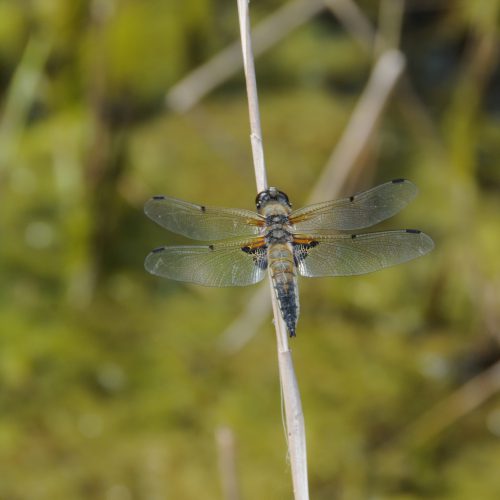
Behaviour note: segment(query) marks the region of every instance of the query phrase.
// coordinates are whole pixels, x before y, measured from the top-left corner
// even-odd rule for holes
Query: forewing
[[[415,185],[408,180],[398,179],[383,184],[366,191],[350,197],[311,205],[295,211],[290,215],[290,222],[297,232],[305,232],[317,230],[354,230],[369,227],[393,216],[408,204],[416,195],[418,191]]]
[[[432,239],[424,233],[417,230],[398,230],[354,235],[316,235],[307,243],[295,244],[294,249],[295,258],[300,274],[305,277],[342,276],[365,274],[408,261],[426,254],[432,250],[434,246]]]
[[[207,246],[169,246],[155,249],[146,257],[145,264],[146,270],[153,274],[174,280],[188,282],[206,286],[219,287],[251,285],[262,280],[266,274],[267,262],[267,255],[263,240],[259,239],[242,239],[223,241]]]
[[[222,208],[198,205],[166,196],[155,196],[146,203],[144,209],[147,216],[163,227],[173,232],[193,239],[206,241],[244,236],[249,236],[259,234],[260,228],[265,222],[257,213],[242,209]]]

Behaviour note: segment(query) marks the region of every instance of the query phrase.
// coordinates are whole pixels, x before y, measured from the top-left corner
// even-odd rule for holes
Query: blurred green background
[[[143,202],[159,192],[199,203],[252,209],[255,195],[245,89],[241,69],[185,114],[166,108],[164,95],[178,81],[238,38],[236,1],[210,0],[0,0],[0,500],[48,499],[223,499],[215,434],[220,425],[230,427],[236,440],[236,467],[242,499],[291,499],[291,482],[282,427],[274,331],[268,312],[250,341],[234,352],[221,349],[221,333],[244,312],[257,288],[209,289],[161,280],[143,271],[143,258],[153,247],[184,240],[161,229],[142,215]],[[420,196],[384,228],[418,227],[433,236],[437,249],[422,259],[371,275],[351,278],[301,280],[301,317],[293,350],[306,419],[312,499],[498,499],[500,487],[500,143],[499,0],[408,0],[401,30],[401,48],[407,58],[407,72],[391,99],[375,134],[342,192],[348,195],[396,177],[410,178],[420,187]],[[288,193],[296,208],[305,203],[366,85],[375,58],[326,8],[256,60],[269,182]],[[356,4],[369,23],[390,26],[398,1],[361,0]],[[287,2],[251,2],[252,21],[257,24]]]

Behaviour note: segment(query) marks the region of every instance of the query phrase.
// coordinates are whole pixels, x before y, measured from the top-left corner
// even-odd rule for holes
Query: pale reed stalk
[[[277,340],[278,357],[280,381],[284,403],[286,434],[291,467],[294,496],[295,500],[309,500],[307,469],[307,462],[305,428],[299,389],[293,365],[292,355],[288,343],[288,334],[273,290],[271,290],[271,296]],[[251,132],[251,141],[257,187],[258,191],[266,190],[267,186],[267,177],[265,168],[255,72],[251,41],[249,16],[247,0],[238,0],[238,7],[244,67],[248,98]],[[273,283],[269,279],[271,288]]]

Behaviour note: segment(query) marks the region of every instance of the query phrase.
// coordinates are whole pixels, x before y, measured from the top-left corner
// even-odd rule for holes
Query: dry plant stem
[[[284,402],[287,440],[292,473],[292,480],[295,500],[305,500],[309,499],[308,488],[306,444],[304,420],[299,390],[288,342],[288,334],[283,320],[281,316],[274,290],[271,290],[271,296],[277,340],[280,380]],[[250,26],[247,0],[238,0],[238,7],[245,76],[247,85],[254,165],[258,190],[267,189],[267,178],[264,164],[256,83],[250,32]],[[273,283],[269,279],[271,288]]]
[[[233,43],[204,64],[193,71],[169,90],[166,96],[166,103],[168,107],[180,113],[185,113],[195,105],[207,94],[234,74],[241,66],[241,56],[239,43]],[[254,55],[259,55],[275,44],[291,31],[307,21],[323,9],[323,0],[295,0],[287,3],[255,27],[253,31]]]
[[[252,50],[250,24],[248,10],[248,4],[247,0],[238,0],[238,8],[241,38],[241,44],[248,102],[251,134],[250,136],[251,140],[253,159],[257,189],[258,193],[267,189],[267,174],[265,166],[260,118],[255,70]]]

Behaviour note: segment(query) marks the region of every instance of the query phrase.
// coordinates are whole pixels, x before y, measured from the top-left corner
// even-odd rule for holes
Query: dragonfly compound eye
[[[259,193],[256,198],[256,205],[257,209],[259,209],[263,206],[270,201],[271,198],[268,190]]]
[[[278,202],[286,205],[291,208],[291,204],[286,194],[279,190],[275,187],[269,187],[267,190],[263,191],[257,195],[256,200],[256,206],[258,210],[268,203],[272,201]]]

